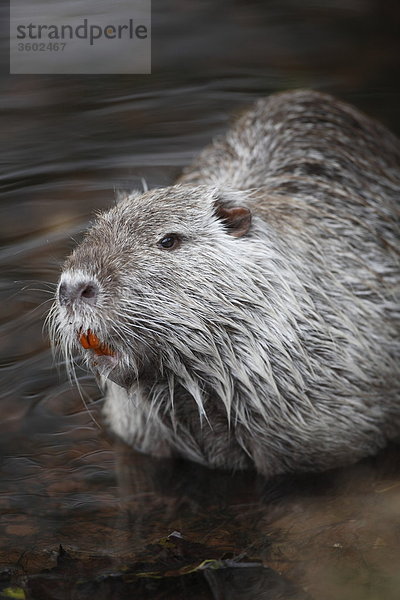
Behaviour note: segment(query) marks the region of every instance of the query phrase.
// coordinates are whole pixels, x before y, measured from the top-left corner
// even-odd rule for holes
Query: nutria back
[[[112,429],[128,443],[145,452],[166,456],[176,453],[212,467],[241,468],[253,466],[267,476],[290,471],[321,470],[348,463],[375,452],[400,433],[398,200],[400,188],[400,143],[386,128],[331,97],[306,90],[275,95],[259,101],[236,121],[228,132],[204,150],[173,187],[129,194],[98,219],[65,263],[52,316],[52,337],[68,357],[78,350],[84,355],[89,368],[101,377],[106,388],[105,414]]]

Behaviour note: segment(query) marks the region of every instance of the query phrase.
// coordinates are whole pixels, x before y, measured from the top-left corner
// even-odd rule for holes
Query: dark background
[[[152,75],[140,76],[21,76],[1,75],[0,126],[3,141],[0,174],[1,281],[0,502],[0,580],[6,585],[55,566],[59,543],[71,551],[80,565],[88,555],[105,558],[114,569],[134,564],[140,554],[153,558],[158,552],[147,545],[177,529],[189,540],[205,544],[205,551],[190,550],[196,559],[245,553],[288,577],[301,591],[305,588],[317,598],[372,599],[399,597],[400,534],[398,453],[395,448],[377,458],[334,474],[261,488],[255,477],[234,478],[179,464],[166,467],[114,444],[86,410],[76,388],[68,383],[62,368],[55,369],[42,323],[50,304],[61,263],[94,214],[112,203],[116,189],[140,188],[144,177],[150,187],[170,184],[186,163],[218,132],[225,129],[232,114],[259,97],[281,90],[304,87],[331,92],[386,123],[395,133],[400,131],[399,31],[400,15],[398,1],[364,0],[290,0],[262,2],[169,0],[152,4]],[[178,589],[189,589],[192,598],[273,598],[273,585],[259,573],[240,596],[234,577],[230,584],[208,582],[204,592],[197,591],[195,580],[177,583]],[[90,377],[80,372],[82,392],[96,420],[100,421],[97,388]],[[162,597],[145,588],[139,597]],[[40,597],[56,597],[52,592],[40,590]],[[163,597],[178,598],[179,591],[167,592]],[[6,57],[6,38],[1,47]]]

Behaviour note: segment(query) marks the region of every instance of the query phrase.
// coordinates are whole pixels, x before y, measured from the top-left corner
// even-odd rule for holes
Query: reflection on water
[[[308,86],[333,92],[386,122],[394,130],[399,132],[398,29],[395,4],[385,3],[386,15],[377,1],[358,0],[330,3],[279,1],[258,4],[231,1],[195,3],[174,1],[153,7],[153,75],[146,77],[4,77],[0,101],[0,118],[4,138],[0,178],[0,222],[4,241],[0,253],[0,326],[2,338],[0,409],[0,564],[0,586],[19,585],[22,574],[31,577],[27,585],[33,598],[106,597],[133,597],[133,588],[140,598],[216,598],[243,599],[298,598],[372,600],[397,598],[400,587],[399,501],[400,497],[399,452],[395,447],[352,468],[315,477],[262,483],[252,474],[227,475],[184,463],[160,463],[116,444],[95,422],[101,421],[99,393],[91,377],[78,371],[82,395],[89,403],[90,415],[78,392],[54,366],[42,326],[62,261],[96,211],[112,203],[115,190],[142,186],[142,177],[150,187],[168,184],[212,136],[225,127],[231,114],[256,98],[279,89]],[[193,573],[176,572],[174,578],[137,582],[138,566],[150,563],[159,574],[167,572],[159,541],[175,531],[181,534],[186,545],[177,552],[182,564],[192,565]],[[205,560],[234,561],[236,566],[207,572],[196,569]],[[75,583],[83,577],[86,588]],[[59,544],[67,554],[60,558]]]

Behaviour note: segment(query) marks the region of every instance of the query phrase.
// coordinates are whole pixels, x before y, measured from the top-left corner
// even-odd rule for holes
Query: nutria
[[[216,139],[171,187],[129,194],[108,211],[100,215],[64,265],[52,318],[52,336],[68,358],[79,348],[89,366],[106,384],[105,414],[112,429],[129,444],[142,451],[161,456],[178,454],[211,467],[240,469],[252,466],[266,476],[298,471],[322,470],[354,462],[376,451],[400,434],[399,317],[398,199],[400,190],[400,142],[384,127],[327,94],[297,90],[260,100],[237,120],[226,134]]]

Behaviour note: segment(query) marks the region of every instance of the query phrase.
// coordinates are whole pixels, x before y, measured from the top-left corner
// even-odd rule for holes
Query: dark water
[[[81,387],[89,412],[78,392],[55,367],[42,326],[62,261],[96,211],[112,203],[115,190],[141,187],[143,177],[149,186],[168,185],[213,135],[226,127],[231,114],[257,98],[277,90],[306,87],[332,92],[385,122],[392,130],[400,132],[399,35],[400,17],[396,2],[369,0],[238,2],[153,1],[153,74],[149,76],[1,76],[0,115],[2,137],[0,225],[2,233],[0,326],[2,335],[0,417],[0,588],[23,585],[32,598],[186,598],[243,599],[299,598],[365,600],[397,599],[400,594],[400,454],[396,447],[352,468],[316,477],[265,484],[251,474],[231,476],[182,463],[159,463],[114,443],[101,427],[99,392],[90,377],[81,373]],[[198,566],[205,560],[223,561],[224,569],[203,571]],[[157,572],[159,579],[137,578],[137,573]],[[165,543],[159,541],[175,531],[184,536]]]

